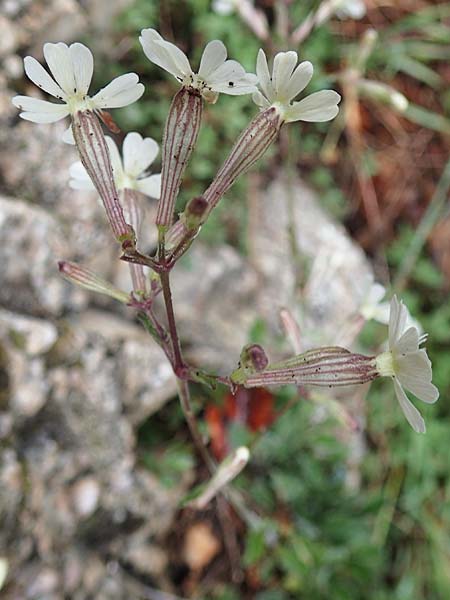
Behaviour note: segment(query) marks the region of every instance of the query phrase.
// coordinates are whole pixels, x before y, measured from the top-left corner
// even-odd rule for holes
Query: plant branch
[[[163,293],[168,323],[169,333],[172,343],[174,361],[173,366],[175,373],[178,377],[184,377],[185,376],[184,372],[186,369],[181,353],[181,349],[176,325],[173,307],[172,296],[170,287],[169,274],[168,272],[161,272],[160,277]]]

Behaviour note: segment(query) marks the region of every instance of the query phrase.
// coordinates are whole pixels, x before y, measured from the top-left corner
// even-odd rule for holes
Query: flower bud
[[[198,196],[191,199],[188,203],[184,211],[182,216],[182,220],[186,226],[187,230],[196,230],[201,225],[203,217],[208,206],[206,199],[202,196]]]
[[[243,348],[240,355],[239,366],[230,376],[231,380],[236,384],[245,384],[249,375],[257,373],[264,371],[268,364],[268,358],[262,346],[255,344],[250,344]]]
[[[244,347],[241,353],[240,358],[240,364],[245,368],[253,370],[251,371],[261,372],[267,367],[268,363],[268,359],[266,354],[263,348],[258,344],[251,344]]]
[[[190,88],[182,87],[175,96],[172,102],[167,119],[163,138],[162,153],[161,191],[156,220],[157,225],[166,229],[171,225],[175,207],[176,200],[184,171],[195,145],[200,127],[203,108],[203,102],[200,94]]]
[[[75,263],[66,261],[60,261],[58,264],[59,270],[65,279],[84,288],[97,293],[111,297],[125,304],[128,304],[130,300],[130,295],[116,288],[111,284],[90,270]]]
[[[366,80],[358,80],[358,89],[361,95],[369,98],[389,105],[400,113],[404,113],[408,109],[409,103],[408,99],[402,94],[390,86],[382,82]]]

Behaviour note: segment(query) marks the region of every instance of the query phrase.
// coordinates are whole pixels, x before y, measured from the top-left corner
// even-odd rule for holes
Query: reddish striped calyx
[[[233,382],[242,384],[246,387],[275,386],[290,384],[324,386],[330,387],[351,385],[364,383],[372,380],[379,376],[375,363],[375,358],[353,353],[341,347],[323,347],[306,352],[290,359],[269,365],[261,372],[247,374],[239,369],[230,376]]]

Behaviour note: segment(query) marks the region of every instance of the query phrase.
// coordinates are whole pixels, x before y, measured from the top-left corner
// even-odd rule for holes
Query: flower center
[[[74,114],[79,111],[93,110],[95,108],[94,104],[91,99],[88,95],[84,95],[79,92],[75,93],[67,98],[67,105],[71,113]]]
[[[128,189],[136,189],[136,178],[131,176],[124,172],[118,177],[117,178],[116,185],[119,190]]]
[[[395,376],[396,373],[394,359],[393,355],[391,351],[387,351],[377,356],[375,360],[375,365],[378,372],[380,376],[391,376],[389,377]]]

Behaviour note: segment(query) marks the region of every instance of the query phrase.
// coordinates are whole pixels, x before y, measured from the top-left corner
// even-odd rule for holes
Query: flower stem
[[[212,476],[215,473],[216,467],[215,463],[204,443],[200,431],[198,427],[197,420],[193,411],[191,402],[188,382],[177,377],[178,394],[183,412],[194,442],[197,449]]]
[[[169,274],[168,272],[161,272],[160,277],[166,310],[170,337],[172,342],[174,361],[173,367],[177,377],[183,376],[185,368],[181,353],[181,349],[174,314],[172,297],[170,285]]]
[[[181,348],[174,315],[172,297],[170,285],[169,272],[162,272],[160,276],[166,310],[169,331],[169,335],[171,339],[173,352],[173,368],[177,379],[178,393],[182,410],[191,433],[195,446],[212,475],[215,471],[215,463],[208,451],[203,441],[192,406],[191,401],[188,383],[186,379],[188,374],[188,370],[182,358]]]

